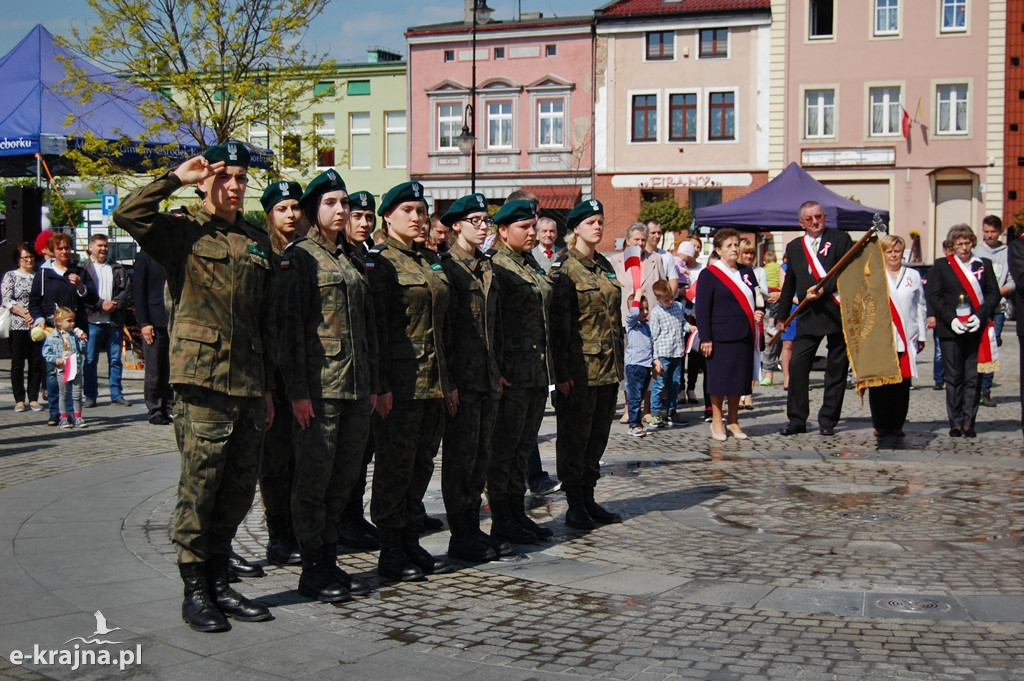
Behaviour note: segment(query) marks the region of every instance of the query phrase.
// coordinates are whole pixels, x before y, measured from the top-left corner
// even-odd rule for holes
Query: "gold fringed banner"
[[[872,238],[854,259],[838,276],[838,287],[840,292],[842,321],[848,356],[853,371],[858,393],[862,398],[865,390],[871,387],[900,383],[903,379],[900,370],[889,303],[889,293],[882,250],[877,238]]]

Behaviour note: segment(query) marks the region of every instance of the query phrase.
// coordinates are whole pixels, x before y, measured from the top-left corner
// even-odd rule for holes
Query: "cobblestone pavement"
[[[370,578],[377,587],[370,597],[331,607],[296,595],[298,569],[266,566],[267,576],[239,586],[273,607],[274,623],[236,624],[229,634],[195,634],[180,622],[180,587],[168,530],[178,466],[171,428],[148,425],[142,407],[87,409],[88,429],[62,433],[41,424],[40,414],[14,414],[8,392],[0,397],[0,557],[0,678],[291,679],[308,675],[328,679],[700,679],[712,681],[767,679],[1024,679],[1024,575],[1020,540],[1024,533],[1024,487],[1016,338],[1006,336],[992,407],[981,407],[977,440],[948,439],[942,392],[931,391],[930,364],[921,363],[905,439],[875,441],[866,407],[849,391],[838,435],[781,437],[786,394],[779,388],[758,388],[755,409],[742,415],[748,441],[713,442],[694,407],[686,411],[693,424],[633,438],[615,424],[597,497],[626,521],[585,534],[564,527],[565,496],[531,497],[533,519],[555,530],[555,539],[500,562],[470,567],[417,584],[377,584],[374,553],[347,553],[339,559],[347,570]],[[49,647],[87,633],[97,609],[116,627],[121,648],[141,645],[143,663],[126,669],[9,663],[10,651]],[[257,509],[241,527],[235,546],[245,555],[261,557],[267,533]],[[554,422],[549,411],[541,438],[544,461],[553,472]],[[426,500],[431,514],[443,514],[437,475]],[[443,531],[423,538],[428,549],[443,554],[449,536]],[[139,377],[132,377],[128,397],[141,403]]]

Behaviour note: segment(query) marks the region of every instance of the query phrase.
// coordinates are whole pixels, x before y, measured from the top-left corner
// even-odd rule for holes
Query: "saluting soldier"
[[[449,317],[452,330],[451,370],[459,396],[458,411],[447,420],[442,449],[442,490],[451,536],[448,551],[449,557],[474,562],[486,562],[497,558],[497,552],[480,535],[479,512],[491,450],[493,431],[501,389],[500,377],[501,337],[500,330],[499,285],[493,274],[490,257],[479,250],[493,224],[488,214],[486,198],[481,194],[474,194],[457,199],[441,219],[455,237],[447,251],[441,254],[441,263],[452,287]]]
[[[487,475],[487,492],[492,515],[491,537],[495,542],[530,543],[551,537],[554,532],[535,523],[525,512],[525,470],[529,456],[534,450],[542,422],[552,375],[549,328],[549,309],[552,299],[552,286],[531,253],[536,237],[537,206],[535,202],[522,199],[507,201],[494,217],[499,230],[492,258],[502,297],[502,311],[504,319],[516,321],[503,326],[501,371],[503,391],[494,432],[492,456]]]
[[[380,548],[376,527],[365,518],[363,497],[366,489],[368,467],[373,457],[375,446],[371,428],[364,449],[360,471],[344,509],[338,527],[338,543],[352,548],[362,550],[376,550]],[[345,233],[346,248],[351,259],[364,263],[367,253],[374,244],[371,237],[376,221],[376,202],[373,195],[369,191],[362,190],[349,193],[350,208],[348,224]]]
[[[279,565],[292,565],[300,563],[299,547],[294,534],[291,510],[291,497],[295,466],[292,439],[293,422],[290,403],[287,399],[283,374],[279,365],[274,374],[275,423],[266,432],[263,458],[260,464],[259,483],[269,537],[266,549],[267,561]],[[298,182],[280,181],[269,184],[260,199],[267,217],[267,226],[273,250],[271,257],[275,271],[279,273],[281,257],[285,249],[308,226],[298,204],[304,190]],[[287,293],[279,276],[274,281],[273,311],[278,332],[283,328],[287,311]],[[280,357],[279,333],[274,336],[276,357]]]
[[[433,557],[419,545],[417,524],[443,430],[445,411],[455,414],[459,397],[449,370],[447,353],[447,317],[450,298],[449,283],[436,254],[415,242],[426,219],[426,204],[421,183],[408,181],[389,190],[382,198],[378,213],[387,224],[388,240],[370,251],[366,263],[375,306],[380,369],[380,387],[372,423],[376,447],[376,461],[372,489],[371,516],[378,529],[381,547],[377,570],[385,578],[404,581],[422,580],[425,574],[445,574],[455,569],[448,561]]]
[[[230,141],[210,148],[130,195],[113,213],[116,224],[130,233],[147,253],[164,266],[172,306],[170,336],[170,383],[175,388],[174,427],[182,461],[172,540],[178,552],[179,568],[184,584],[183,618],[197,631],[221,631],[230,628],[224,615],[246,622],[272,619],[268,607],[238,594],[229,584],[228,561],[233,537],[252,504],[265,431],[274,421],[271,292],[272,273],[270,237],[244,220],[242,214],[250,154],[242,142]],[[159,213],[160,204],[185,185],[198,185],[203,202],[196,215]]]
[[[337,524],[357,478],[368,433],[370,410],[378,392],[376,334],[372,299],[361,261],[349,260],[344,237],[349,217],[349,200],[344,181],[335,169],[329,169],[311,180],[299,203],[311,225],[309,234],[293,243],[282,257],[281,270],[288,294],[287,317],[282,337],[286,350],[280,357],[296,425],[294,436],[296,467],[292,500],[292,514],[302,558],[302,571],[298,586],[298,593],[325,602],[341,602],[369,592],[368,584],[349,575],[337,565]]]
[[[567,218],[569,250],[553,266],[550,275],[554,285],[554,302],[552,310],[552,340],[557,391],[556,402],[557,437],[556,450],[557,470],[569,505],[565,524],[578,529],[594,529],[597,523],[619,523],[622,517],[603,508],[595,501],[594,492],[600,473],[600,460],[606,447],[615,408],[617,386],[624,376],[623,335],[621,317],[621,285],[610,262],[596,250],[604,230],[603,205],[592,198],[575,206]]]

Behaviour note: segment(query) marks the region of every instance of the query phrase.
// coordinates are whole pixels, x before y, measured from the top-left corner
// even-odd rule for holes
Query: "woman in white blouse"
[[[33,319],[28,309],[30,292],[35,274],[36,257],[28,243],[16,245],[13,255],[17,268],[5,273],[0,286],[2,305],[11,311],[11,322],[9,338],[11,353],[11,372],[12,390],[15,401],[15,411],[22,412],[26,410],[26,401],[33,412],[43,409],[38,401],[44,370],[41,348],[42,342],[33,341],[30,336]],[[25,367],[26,363],[28,367],[28,387],[26,393],[25,378]]]
[[[923,340],[926,334],[926,314],[923,288],[920,275],[917,271],[906,267],[902,264],[905,242],[900,236],[886,235],[879,240],[883,252],[891,304],[890,309],[893,314],[893,331],[903,379],[900,383],[870,388],[869,393],[869,402],[875,436],[903,436],[903,427],[908,413],[911,378],[917,376],[916,355],[924,346]]]

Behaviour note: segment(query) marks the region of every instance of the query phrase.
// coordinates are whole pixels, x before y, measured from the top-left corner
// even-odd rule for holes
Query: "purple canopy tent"
[[[871,227],[873,216],[878,214],[886,226],[890,220],[888,211],[865,206],[835,193],[809,175],[795,163],[791,163],[778,176],[762,187],[742,197],[721,204],[695,209],[694,223],[699,227],[733,227],[748,231],[783,230],[801,230],[798,220],[799,208],[804,201],[814,200],[822,205],[829,226],[851,231],[865,231]]]
[[[0,59],[0,86],[5,94],[0,100],[0,175],[15,176],[38,174],[37,153],[43,156],[54,174],[75,174],[73,164],[61,156],[66,149],[80,144],[85,134],[90,133],[98,138],[116,141],[125,137],[135,140],[146,138],[146,117],[141,113],[147,102],[159,95],[120,79],[55,44],[54,36],[41,25],[37,25],[18,45]],[[183,129],[177,135],[148,140],[141,154],[136,147],[122,149],[121,162],[129,167],[147,157],[189,158],[199,153],[200,149]],[[71,60],[91,79],[114,83],[120,96],[98,95],[86,104],[65,92],[57,85],[66,77],[66,68],[61,59]],[[253,166],[264,168],[270,167],[271,151],[253,150]]]

